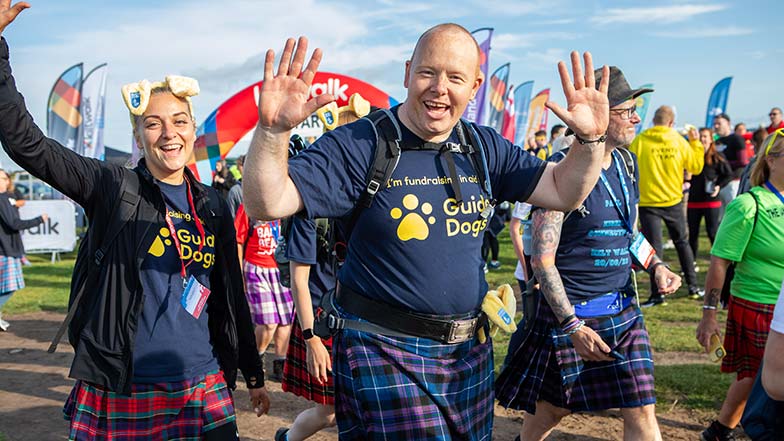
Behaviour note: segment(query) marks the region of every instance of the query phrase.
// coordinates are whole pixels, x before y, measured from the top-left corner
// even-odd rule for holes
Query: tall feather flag
[[[528,128],[526,132],[525,140],[527,141],[537,131],[541,129],[542,122],[544,121],[546,128],[546,109],[545,104],[549,98],[550,89],[548,88],[539,92],[530,102],[529,111]]]
[[[505,106],[503,121],[501,135],[506,139],[513,143],[515,139],[515,133],[516,125],[514,96],[512,86],[510,86],[508,93],[507,91],[506,108]]]
[[[106,86],[106,80],[108,72],[108,65],[104,63],[91,70],[84,78],[82,87],[81,106],[82,123],[81,128],[81,149],[78,153],[91,158],[104,159],[105,154],[104,147],[104,133]]]
[[[471,33],[478,43],[480,50],[480,69],[484,78],[487,78],[489,63],[489,55],[491,47],[491,41],[493,28],[480,28]],[[481,123],[483,121],[485,104],[486,88],[486,82],[483,82],[475,95],[474,99],[470,100],[462,117],[469,121]]]
[[[505,108],[506,95],[508,91],[507,85],[510,71],[510,63],[506,63],[497,69],[493,74],[490,79],[489,85],[490,89],[489,111],[487,119],[486,125],[491,127],[500,133],[502,129],[504,108]]]
[[[726,77],[717,83],[712,90],[707,107],[705,127],[712,127],[714,117],[727,111],[726,110],[730,86],[732,77]]]
[[[79,138],[82,119],[80,112],[83,68],[83,63],[79,63],[65,70],[55,83],[49,95],[47,110],[47,132],[48,136],[70,149],[77,150],[81,148]]]
[[[525,147],[525,138],[527,129],[529,108],[534,81],[528,81],[516,87],[513,93],[514,97],[515,113],[515,132],[516,134],[514,144]]]
[[[644,126],[644,123],[651,100],[651,93],[645,93],[635,98],[636,111],[640,119],[640,123],[637,124],[636,129],[636,133],[639,134],[642,130]],[[651,83],[640,86],[640,88],[648,88],[653,89],[653,84]]]

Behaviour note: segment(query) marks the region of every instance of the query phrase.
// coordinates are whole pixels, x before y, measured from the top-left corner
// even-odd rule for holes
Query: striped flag
[[[510,63],[506,63],[497,69],[493,74],[490,79],[489,85],[490,89],[489,111],[487,119],[486,125],[491,127],[500,133],[502,129],[504,111],[508,89],[507,85],[510,71]]]
[[[79,136],[82,119],[80,112],[83,68],[83,64],[79,63],[66,70],[58,79],[50,92],[47,110],[47,132],[48,136],[70,149],[79,149]]]
[[[480,28],[471,33],[478,43],[481,52],[480,69],[484,78],[487,78],[489,63],[489,56],[491,45],[490,46],[493,30],[493,28]],[[486,82],[481,84],[474,98],[470,100],[462,117],[470,121],[480,123],[483,121],[485,103],[486,87]]]

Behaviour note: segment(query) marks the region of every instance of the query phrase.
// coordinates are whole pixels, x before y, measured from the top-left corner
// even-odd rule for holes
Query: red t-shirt
[[[771,125],[767,127],[767,133],[770,134],[779,129],[784,128],[784,120],[783,120],[776,126],[775,127],[772,123]]]
[[[269,222],[259,221],[254,221],[252,228],[250,228],[250,220],[245,212],[244,205],[240,205],[237,212],[235,220],[236,238],[238,244],[245,246],[245,260],[254,265],[266,268],[276,268],[277,264],[274,258],[274,253],[278,243],[280,223],[278,220]]]

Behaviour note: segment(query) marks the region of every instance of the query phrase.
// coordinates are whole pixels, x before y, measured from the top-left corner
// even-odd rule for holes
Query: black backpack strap
[[[473,148],[470,154],[475,170],[480,174],[480,181],[482,189],[486,192],[490,201],[494,201],[486,153],[483,143],[479,135],[475,124],[464,119],[461,119],[458,125],[458,135],[462,144],[468,144]]]
[[[632,185],[636,183],[635,170],[635,165],[634,160],[631,153],[628,149],[622,147],[618,147],[616,150],[619,152],[623,159],[624,164],[626,168],[627,173],[632,181]]]
[[[400,157],[402,133],[396,119],[389,109],[379,109],[366,117],[371,123],[377,139],[374,155],[374,159],[366,179],[366,187],[359,200],[358,209],[370,207],[376,194],[388,181],[397,165]]]
[[[92,264],[87,264],[87,271],[99,271],[107,252],[121,231],[130,220],[136,212],[140,201],[140,177],[135,171],[128,171],[120,185],[119,197],[115,202],[109,218],[109,223],[103,237],[100,241],[100,247],[94,252]],[[67,329],[74,315],[80,304],[83,295],[87,287],[83,286],[76,294],[65,318],[61,324],[47,351],[53,353]]]

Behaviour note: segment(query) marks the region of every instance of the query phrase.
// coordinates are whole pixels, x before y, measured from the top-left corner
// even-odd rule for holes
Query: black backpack
[[[474,123],[461,119],[456,128],[460,143],[447,142],[441,143],[433,143],[427,142],[422,145],[412,146],[403,145],[401,129],[397,119],[389,109],[379,109],[361,119],[371,124],[377,140],[374,152],[374,159],[366,178],[366,185],[353,211],[347,227],[347,235],[350,233],[363,210],[371,206],[376,194],[386,186],[399,162],[402,151],[409,150],[431,150],[438,151],[445,155],[455,197],[458,202],[463,201],[452,153],[468,154],[473,166],[480,176],[480,184],[491,202],[481,215],[484,219],[489,219],[493,212],[493,208],[496,202],[492,195],[492,190],[484,148]],[[341,251],[337,248],[334,232],[334,219],[317,219],[317,240],[319,252],[319,261],[322,257],[332,259],[333,268],[337,268]],[[287,241],[290,233],[290,218],[281,220],[281,233],[275,253],[275,257],[280,273],[280,279],[283,286],[290,287],[290,277],[289,260],[286,256]]]

